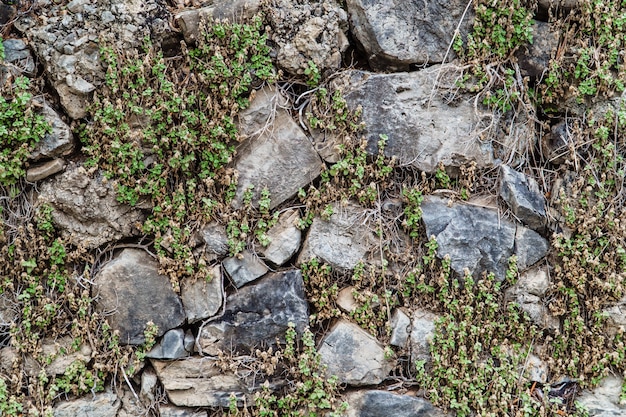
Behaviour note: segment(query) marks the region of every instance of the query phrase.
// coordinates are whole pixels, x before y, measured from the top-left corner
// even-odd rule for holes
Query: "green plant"
[[[307,78],[306,84],[310,87],[317,87],[321,79],[321,74],[319,69],[315,63],[311,60],[308,60],[307,66],[304,70],[304,74]]]

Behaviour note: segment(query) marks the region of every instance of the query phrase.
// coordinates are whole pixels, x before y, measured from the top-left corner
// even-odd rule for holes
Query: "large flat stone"
[[[346,417],[387,417],[391,416],[398,417],[444,417],[445,413],[424,399],[408,395],[401,395],[386,391],[378,390],[369,390],[365,391],[356,391],[348,394],[346,398],[349,406]]]
[[[185,319],[185,315],[181,301],[172,288],[168,277],[158,273],[158,263],[144,251],[136,249],[124,249],[121,254],[108,263],[104,265],[94,278],[94,292],[97,310],[106,315],[110,325],[115,330],[119,330],[121,343],[138,345],[145,341],[144,332],[147,322],[153,322],[158,328],[157,336],[161,336],[167,331],[181,325]]]
[[[284,341],[284,335],[290,323],[295,324],[297,332],[301,333],[308,324],[309,312],[304,293],[302,276],[300,270],[292,270],[268,275],[257,282],[247,285],[228,297],[226,301],[226,308],[221,318],[206,324],[202,327],[198,338],[198,342],[203,353],[211,355],[217,355],[221,349],[235,352],[244,351],[249,351],[262,343],[269,344],[274,344],[277,338]]]

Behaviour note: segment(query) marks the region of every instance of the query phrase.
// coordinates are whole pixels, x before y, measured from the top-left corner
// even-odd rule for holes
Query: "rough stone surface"
[[[429,402],[421,398],[405,395],[399,395],[387,391],[375,390],[350,392],[346,397],[349,407],[345,417],[387,417],[391,416],[398,417],[444,417],[446,414],[441,410],[435,407]]]
[[[521,273],[519,278],[516,284],[506,290],[505,296],[507,300],[517,302],[521,309],[527,313],[533,322],[542,328],[548,328],[554,330],[559,330],[559,321],[557,317],[552,316],[543,299],[550,285],[549,273],[547,267],[543,266],[530,269]]]
[[[393,367],[393,363],[385,358],[384,348],[380,342],[356,324],[340,319],[327,334],[322,341],[318,351],[321,357],[322,363],[326,364],[328,373],[338,377],[340,383],[356,386],[379,384],[386,378]]]
[[[92,179],[83,168],[74,166],[49,181],[42,182],[38,199],[38,204],[48,203],[53,209],[52,216],[55,224],[61,231],[64,237],[69,239],[71,243],[84,245],[90,248],[95,248],[105,243],[132,236],[139,233],[136,224],[142,224],[146,217],[145,213],[140,209],[141,205],[133,207],[119,203],[116,199],[116,194],[111,184],[103,181],[102,177],[98,176]]]
[[[158,274],[158,263],[144,251],[136,249],[124,249],[121,254],[105,265],[96,275],[94,279],[95,284],[94,293],[96,297],[96,307],[99,311],[111,315],[107,318],[112,328],[120,331],[120,342],[131,344],[142,344],[145,340],[143,333],[148,322],[153,322],[158,328],[157,336],[161,336],[167,331],[180,325],[186,320],[182,304],[178,296],[173,291],[168,277]]]
[[[626,296],[621,299],[614,305],[604,310],[604,313],[608,315],[609,320],[608,321],[612,332],[615,333],[619,330],[623,330],[626,329]]]
[[[406,346],[409,339],[411,326],[411,320],[407,314],[401,309],[396,309],[393,314],[391,320],[391,325],[392,329],[390,341],[390,345],[402,348]]]
[[[258,12],[261,0],[239,0],[221,1],[217,0],[213,5],[192,10],[186,10],[177,14],[175,17],[176,23],[181,30],[186,41],[191,44],[196,43],[201,36],[201,21],[213,19],[228,20],[231,22],[236,22],[253,17]]]
[[[46,134],[40,142],[36,146],[30,156],[30,160],[37,161],[46,158],[54,158],[68,155],[74,150],[76,142],[70,128],[61,118],[56,111],[47,104],[40,101],[40,113],[51,126],[52,131]]]
[[[317,217],[313,221],[303,245],[298,261],[300,263],[306,262],[314,257],[330,265],[333,269],[346,270],[352,269],[362,260],[367,260],[370,252],[376,244],[377,240],[364,224],[364,209],[352,203],[344,207],[339,204],[333,204],[333,213],[328,220]]]
[[[450,60],[456,56],[451,50],[446,54],[453,39],[455,31],[459,26],[461,36],[465,36],[471,28],[473,19],[473,9],[469,7],[464,17],[467,2],[463,0],[439,0],[424,2],[419,1],[389,0],[348,0],[347,4],[352,31],[364,50],[370,64],[374,70],[408,70],[410,64],[426,64],[441,63],[445,60]]]
[[[146,355],[147,357],[157,359],[180,359],[190,355],[185,348],[184,338],[185,340],[185,332],[181,329],[173,329],[166,332],[161,339]]]
[[[285,212],[280,216],[277,224],[268,230],[267,235],[270,240],[269,245],[265,248],[261,249],[260,252],[264,258],[273,264],[279,266],[291,259],[300,247],[302,236],[301,230],[297,227],[297,223],[300,218],[298,211],[294,209]]]
[[[111,392],[106,392],[76,399],[70,402],[59,402],[53,409],[53,413],[54,417],[74,417],[79,416],[102,417],[116,417],[121,406],[121,402],[117,396]]]
[[[502,218],[496,209],[465,204],[455,204],[448,208],[448,201],[439,197],[427,196],[421,206],[427,235],[436,237],[439,246],[438,255],[442,257],[448,254],[451,260],[451,266],[459,275],[463,276],[465,267],[474,277],[479,275],[484,271],[493,272],[498,280],[504,279],[510,256],[514,254],[518,255],[518,267],[522,270],[536,262],[547,252],[548,242],[533,231]]]
[[[578,7],[584,2],[581,0],[539,0],[538,5],[546,9],[561,8],[566,10],[570,10]]]
[[[71,347],[74,340],[70,337],[62,337],[64,338],[53,339],[47,338],[42,341],[42,355],[53,358],[50,363],[45,366],[45,371],[48,376],[59,375],[63,375],[68,367],[75,361],[80,361],[86,364],[91,360],[92,350],[88,344],[82,344],[76,352]]]
[[[249,108],[239,114],[239,131],[248,137],[237,150],[235,166],[239,174],[235,200],[233,203],[236,207],[241,206],[244,192],[253,186],[253,203],[257,202],[261,192],[265,188],[269,190],[271,201],[270,208],[274,208],[297,193],[297,191],[319,176],[323,164],[310,141],[299,126],[291,117],[289,113],[278,105],[284,100],[273,88],[266,88],[258,91]]]
[[[226,258],[223,262],[223,267],[229,275],[237,288],[238,288],[261,277],[269,270],[265,264],[254,254],[247,250],[246,250],[232,257]]]
[[[185,310],[187,321],[189,324],[214,316],[219,311],[222,306],[223,300],[223,294],[221,269],[218,264],[212,268],[209,279],[199,279],[194,282],[186,280],[182,282],[181,289],[181,298]]]
[[[430,352],[430,344],[434,335],[435,327],[435,321],[440,317],[435,314],[425,310],[417,310],[412,314],[410,339],[411,357],[412,362],[414,363],[419,360],[429,362],[431,357]]]
[[[622,378],[615,376],[608,376],[592,391],[584,390],[577,400],[588,410],[589,416],[600,417],[616,417],[626,415],[626,407],[620,403],[620,396],[623,382]]]
[[[354,297],[353,292],[356,289],[352,286],[343,288],[339,291],[337,295],[336,302],[337,306],[343,311],[347,313],[350,313],[356,309],[358,305]]]
[[[5,57],[4,55],[4,60],[0,66],[0,80],[3,84],[7,81],[7,77],[10,72],[14,76],[23,75],[34,76],[36,67],[33,57],[26,43],[21,39],[5,39],[3,42]]]
[[[277,338],[284,339],[284,334],[290,322],[295,324],[297,333],[301,333],[308,324],[309,312],[304,293],[302,276],[300,270],[290,270],[269,275],[258,282],[248,285],[228,297],[226,301],[226,308],[221,318],[203,326],[198,339],[198,343],[203,353],[211,355],[217,354],[218,350],[249,351],[261,343],[274,344]]]
[[[480,143],[478,133],[480,120],[475,111],[472,98],[459,95],[452,80],[445,86],[447,79],[447,66],[434,66],[423,70],[409,73],[377,74],[354,70],[345,72],[337,78],[336,84],[345,90],[344,96],[350,108],[362,107],[362,121],[366,124],[363,132],[367,140],[367,149],[370,154],[377,155],[381,133],[389,136],[384,150],[387,157],[395,157],[399,163],[411,165],[424,172],[434,172],[440,160],[445,166],[455,168],[474,160],[479,168],[493,165],[493,150],[490,143]],[[441,71],[440,82],[435,81]]]
[[[212,261],[228,253],[228,238],[225,227],[219,223],[215,222],[204,227],[201,231],[202,239],[204,240],[206,252]]]
[[[238,399],[242,399],[249,391],[242,378],[230,372],[225,372],[212,360],[204,358],[193,357],[182,361],[169,361],[151,360],[151,363],[164,387],[171,403],[177,406],[192,407],[228,407],[231,394],[235,395]]]
[[[532,28],[533,31],[532,36],[533,42],[522,45],[515,54],[518,60],[522,76],[540,77],[549,70],[550,60],[555,57],[559,43],[559,31],[553,29],[549,23],[534,21]]]
[[[547,217],[545,209],[546,201],[535,180],[517,171],[506,165],[502,165],[500,169],[501,176],[500,195],[511,209],[517,218],[529,227],[535,230],[541,229],[546,225]]]
[[[207,417],[207,412],[198,410],[191,408],[186,408],[176,407],[168,405],[161,405],[159,408],[160,416],[163,417]]]
[[[49,177],[63,170],[65,166],[65,162],[59,158],[52,159],[53,160],[32,166],[27,170],[26,179],[30,182],[35,182]]]
[[[321,2],[311,2],[299,0],[280,0],[275,2],[268,14],[268,18],[271,29],[269,33],[270,40],[276,45],[276,58],[278,66],[293,74],[302,74],[309,67],[309,62],[313,62],[320,72],[339,69],[342,58],[342,53],[348,48],[349,44],[346,33],[348,25],[346,12],[333,0],[328,0]]]

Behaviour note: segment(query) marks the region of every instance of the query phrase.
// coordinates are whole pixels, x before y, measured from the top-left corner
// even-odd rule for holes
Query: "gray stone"
[[[350,204],[344,207],[337,203],[332,206],[334,212],[327,221],[317,216],[313,221],[298,259],[298,263],[308,262],[314,257],[330,265],[333,269],[344,270],[351,270],[360,262],[367,260],[369,254],[375,247],[378,241],[375,237],[363,223],[365,209],[354,204]]]
[[[349,286],[340,290],[337,295],[336,302],[337,306],[343,311],[347,313],[353,312],[358,306],[358,305],[354,297],[353,293],[355,289],[353,286]]]
[[[550,60],[556,56],[557,49],[559,45],[559,38],[560,32],[553,29],[551,24],[534,20],[532,38],[534,42],[525,44],[520,47],[515,54],[518,60],[522,76],[541,77],[549,70]]]
[[[185,348],[185,332],[181,329],[173,329],[166,332],[161,339],[145,356],[149,358],[160,359],[180,359],[186,357],[189,353]]]
[[[232,257],[226,258],[223,262],[223,267],[229,275],[237,288],[239,288],[246,284],[259,278],[267,273],[269,269],[267,267],[256,255],[245,249],[244,251]]]
[[[544,362],[537,356],[531,353],[523,365],[523,370],[525,370],[529,381],[538,382],[542,384],[547,384],[548,382],[549,368],[548,364]]]
[[[231,372],[222,370],[215,361],[206,358],[192,357],[182,361],[169,361],[151,360],[151,363],[164,387],[170,402],[176,406],[193,407],[228,407],[231,394],[242,400],[250,391],[241,377]]]
[[[340,69],[342,54],[348,48],[349,44],[346,34],[348,27],[347,14],[335,1],[313,2],[284,0],[280,0],[273,3],[268,15],[270,29],[269,34],[270,40],[274,43],[276,51],[276,61],[278,66],[290,73],[302,75],[309,66],[309,62],[313,62],[320,72]]]
[[[71,0],[67,5],[67,10],[68,10],[73,13],[78,13],[82,12],[85,5],[89,3],[89,0]]]
[[[90,93],[96,89],[94,85],[85,80],[81,77],[73,74],[68,74],[66,77],[66,83],[72,92],[76,94],[82,95],[86,95]]]
[[[493,150],[490,142],[482,143],[479,136],[480,126],[480,118],[476,113],[473,102],[474,98],[459,94],[452,79],[448,82],[448,66],[434,66],[413,73],[376,74],[354,70],[345,72],[335,80],[337,88],[343,89],[345,99],[352,110],[361,105],[362,111],[362,120],[365,125],[363,133],[367,140],[367,151],[373,155],[378,155],[378,143],[382,134],[389,136],[384,150],[387,157],[395,157],[399,163],[413,166],[420,170],[431,173],[435,171],[440,161],[447,167],[457,168],[461,165],[474,161],[478,167],[487,167],[493,164]],[[436,80],[440,73],[440,81]]]
[[[623,379],[617,376],[608,376],[600,382],[600,385],[591,391],[585,389],[578,398],[578,402],[588,410],[588,415],[596,417],[618,417],[626,415],[626,407],[621,403],[620,398],[622,390]]]
[[[228,252],[228,237],[224,226],[216,222],[206,225],[201,231],[201,235],[206,245],[206,253],[212,257],[217,258],[227,254]]]
[[[26,43],[21,39],[7,39],[3,41],[5,57],[4,58],[4,63],[10,64],[10,70],[15,76],[23,73],[32,77],[35,73],[35,63],[32,55]]]
[[[559,320],[550,314],[543,297],[544,297],[550,285],[548,269],[545,267],[535,267],[521,273],[519,278],[516,284],[506,290],[505,295],[505,300],[516,302],[523,311],[527,313],[533,322],[542,328],[547,328],[553,330],[559,330]]]
[[[202,36],[202,29],[201,22],[213,19],[226,19],[232,22],[238,22],[251,18],[259,11],[261,0],[232,0],[230,1],[216,1],[212,6],[191,10],[187,10],[177,14],[175,17],[176,23],[182,32],[186,42],[193,44]]]
[[[239,174],[236,195],[233,206],[241,207],[245,191],[253,187],[253,203],[256,204],[262,190],[267,187],[271,199],[270,208],[274,208],[295,195],[299,189],[307,185],[320,174],[323,163],[307,137],[299,126],[291,117],[288,111],[276,104],[280,101],[279,94],[273,88],[266,88],[258,91],[249,108],[240,113],[238,126],[241,133],[247,136],[237,151],[235,167]],[[260,123],[262,128],[257,128]]]
[[[59,158],[54,158],[56,159],[39,164],[30,167],[27,171],[26,177],[27,181],[31,182],[35,182],[49,177],[59,172],[63,171],[65,164],[63,160]]]
[[[610,331],[614,334],[620,331],[626,330],[626,296],[624,296],[614,305],[605,309],[604,309],[603,313],[609,318],[608,323]]]
[[[450,255],[452,269],[464,277],[466,268],[475,278],[483,272],[493,272],[498,280],[504,280],[510,257],[514,254],[518,256],[518,267],[522,270],[536,262],[544,256],[548,248],[548,242],[535,232],[505,219],[502,219],[497,209],[466,204],[455,204],[449,207],[447,200],[432,196],[427,196],[421,206],[423,214],[422,218],[428,236],[434,235],[438,243],[438,256]]]
[[[155,402],[155,396],[158,382],[158,378],[156,372],[151,367],[145,367],[141,374],[141,386],[139,394],[140,398],[147,404],[151,404]]]
[[[198,410],[194,408],[185,408],[177,407],[169,405],[160,405],[159,408],[160,417],[207,417],[207,412],[202,410]]]
[[[282,265],[294,256],[294,255],[300,247],[302,235],[301,230],[297,227],[297,223],[300,218],[298,211],[294,208],[283,213],[279,218],[277,223],[267,231],[267,236],[270,241],[269,245],[259,251],[265,259],[278,266]]]
[[[365,391],[358,391],[347,394],[346,401],[350,404],[345,417],[387,417],[391,416],[398,417],[444,417],[446,414],[441,410],[435,407],[429,402],[421,398],[415,397],[408,395],[401,395],[386,391],[376,390],[369,390]]]
[[[546,201],[535,180],[503,164],[500,168],[501,177],[500,194],[517,218],[529,227],[536,230],[541,229],[546,225],[547,217],[545,209]]]
[[[580,7],[581,4],[583,4],[583,0],[539,0],[538,3],[540,6],[546,9],[550,9],[557,8],[562,9],[569,10]]]
[[[148,322],[154,323],[158,328],[156,336],[160,336],[169,330],[179,326],[184,322],[185,316],[182,304],[178,296],[174,292],[168,277],[160,274],[158,263],[149,255],[145,251],[136,249],[125,249],[111,261],[103,266],[94,278],[94,293],[96,297],[96,309],[108,315],[107,319],[114,330],[120,330],[120,343],[137,345],[145,342],[144,331]]]
[[[340,383],[354,386],[373,385],[378,384],[385,380],[393,368],[393,362],[385,358],[385,350],[379,341],[356,324],[340,319],[331,329],[322,341],[318,351],[322,361],[327,367],[328,374],[337,376]]]
[[[518,226],[516,230],[515,239],[515,253],[518,259],[517,264],[519,269],[522,270],[526,269],[536,263],[546,255],[549,249],[549,245],[548,241],[536,232],[530,229],[524,227]]]
[[[73,119],[80,119],[87,116],[88,97],[75,93],[73,89],[64,82],[55,85],[55,88],[59,96],[61,104],[68,115]]]
[[[189,281],[188,279],[183,281],[181,287],[181,298],[185,310],[187,321],[189,324],[215,316],[222,306],[223,300],[223,292],[221,270],[220,266],[216,265],[211,270],[210,276],[206,279],[199,279],[194,282]]]
[[[49,338],[43,339],[41,348],[43,357],[51,358],[50,362],[45,367],[45,371],[47,376],[63,375],[68,367],[75,361],[79,361],[86,364],[91,360],[92,350],[88,344],[81,344],[76,352],[72,347],[74,339],[66,335],[66,337],[51,339]]]
[[[79,416],[102,417],[116,417],[121,406],[121,402],[117,396],[111,392],[98,393],[100,394],[90,395],[67,402],[60,402],[53,407],[53,417],[74,417]]]
[[[48,203],[53,209],[52,215],[53,221],[65,238],[69,239],[75,245],[82,245],[92,248],[98,247],[102,244],[138,234],[137,224],[142,224],[147,216],[139,207],[147,208],[150,206],[142,205],[131,207],[118,202],[116,193],[111,184],[104,181],[101,177],[91,178],[83,167],[75,167],[69,168],[63,173],[41,183],[38,204]]]
[[[257,282],[243,288],[228,297],[226,301],[226,308],[222,316],[217,320],[204,324],[198,337],[198,344],[204,354],[215,355],[221,350],[236,351],[249,351],[261,343],[274,344],[277,338],[284,341],[284,334],[290,322],[294,324],[297,332],[301,333],[308,324],[309,315],[307,302],[304,293],[302,275],[298,269],[271,274]]]
[[[473,11],[465,0],[437,0],[429,2],[396,0],[348,0],[347,4],[350,21],[353,33],[364,50],[372,69],[388,71],[408,70],[411,64],[421,65],[438,63],[452,59],[456,56],[450,47],[457,27],[464,38],[471,28],[473,20]]]
[[[390,345],[402,348],[406,347],[409,339],[409,330],[411,327],[411,320],[407,314],[401,309],[396,309],[393,314],[391,320],[391,324],[392,330],[390,340]]]
[[[40,113],[51,127],[51,132],[46,134],[43,138],[37,145],[29,157],[31,160],[36,161],[46,158],[54,158],[68,155],[74,150],[76,142],[70,128],[60,117],[55,110],[42,101],[36,102],[40,107]]]
[[[430,347],[435,330],[435,323],[439,316],[431,312],[423,310],[417,310],[412,314],[410,340],[411,360],[414,364],[417,360],[429,363],[431,358]]]

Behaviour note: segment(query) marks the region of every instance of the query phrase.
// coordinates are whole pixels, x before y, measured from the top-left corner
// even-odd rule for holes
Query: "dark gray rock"
[[[254,254],[249,251],[245,250],[244,251],[232,257],[226,258],[223,262],[223,267],[229,275],[237,288],[238,288],[261,277],[269,270],[265,264]]]
[[[158,263],[149,255],[145,251],[136,249],[125,249],[111,261],[103,266],[94,279],[94,292],[97,310],[106,314],[110,325],[115,330],[120,330],[120,343],[137,345],[145,342],[144,331],[148,322],[154,323],[158,328],[157,336],[161,336],[169,330],[179,326],[185,321],[185,315],[181,301],[172,288],[168,277],[158,273]]]
[[[52,158],[65,156],[69,154],[74,150],[76,143],[70,128],[61,118],[58,113],[43,101],[37,102],[41,107],[40,112],[52,129],[52,132],[46,134],[43,138],[36,146],[29,158],[33,161],[37,161],[46,158]]]
[[[344,91],[344,96],[350,108],[362,107],[362,120],[365,126],[363,133],[367,140],[367,151],[374,155],[378,154],[378,145],[381,133],[388,136],[385,152],[386,157],[395,157],[400,164],[411,165],[424,172],[435,172],[440,161],[447,167],[458,168],[460,165],[475,161],[478,167],[492,166],[494,160],[492,145],[488,142],[482,143],[479,139],[479,118],[475,111],[472,97],[460,95],[452,80],[448,80],[448,69],[443,66],[433,66],[423,70],[409,73],[377,74],[354,70],[345,72],[335,80],[336,86]]]
[[[358,391],[347,394],[346,399],[349,405],[346,417],[387,417],[391,416],[398,417],[444,417],[446,414],[441,410],[435,407],[429,402],[421,398],[405,395],[401,395],[386,391],[376,390],[369,390],[367,391]]]
[[[340,383],[356,386],[373,385],[381,383],[393,368],[393,362],[385,358],[385,352],[381,343],[375,338],[357,325],[341,318],[331,329],[323,339],[318,350],[322,361],[327,367],[328,374],[337,376]]]
[[[500,169],[501,177],[500,194],[517,218],[529,227],[536,230],[542,229],[546,225],[547,217],[545,208],[546,202],[535,180],[521,173],[514,170],[508,166],[502,165]]]
[[[106,182],[99,176],[92,178],[83,167],[73,166],[61,174],[41,183],[38,205],[45,203],[53,207],[52,217],[54,222],[65,238],[69,239],[74,244],[94,248],[108,242],[117,240],[140,233],[136,224],[142,224],[146,217],[146,213],[140,209],[150,207],[142,203],[134,207],[119,203],[117,199],[117,195],[111,183]]]
[[[180,359],[189,355],[189,353],[185,348],[185,332],[181,329],[173,329],[166,332],[161,339],[145,356],[149,358],[160,359]]]
[[[304,243],[298,259],[299,264],[310,261],[314,257],[330,265],[333,269],[344,270],[352,270],[360,261],[367,261],[369,254],[379,242],[363,223],[365,209],[355,204],[343,205],[337,203],[332,205],[333,213],[327,221],[318,217],[314,219]]]
[[[252,185],[253,203],[257,203],[263,189],[267,188],[271,199],[270,208],[274,208],[293,196],[303,187],[319,176],[323,165],[322,161],[308,138],[286,110],[278,104],[284,101],[279,92],[272,88],[266,88],[256,92],[256,98],[250,102],[250,107],[240,113],[238,126],[241,133],[247,136],[238,149],[234,165],[239,174],[236,195],[233,205],[239,208],[242,204],[244,194]]]
[[[534,20],[532,39],[532,43],[522,45],[515,54],[518,60],[522,76],[541,77],[547,72],[549,68],[550,60],[556,56],[557,49],[559,45],[559,38],[560,32],[553,29],[551,24]]]
[[[518,256],[518,266],[521,270],[533,264],[547,254],[548,242],[534,231],[518,225],[501,217],[497,209],[466,204],[455,204],[449,207],[446,199],[432,196],[427,196],[421,206],[427,236],[435,235],[438,245],[438,256],[450,255],[452,269],[463,277],[465,268],[475,277],[484,272],[493,272],[498,280],[503,280],[508,266],[509,257],[514,254]]]
[[[454,59],[455,55],[450,47],[455,31],[459,27],[461,36],[465,37],[472,26],[473,11],[464,0],[407,1],[401,0],[348,0],[347,5],[352,31],[364,50],[373,69],[388,71],[408,70],[411,64],[423,65],[443,62],[445,57],[447,61]]]
[[[225,311],[219,319],[205,324],[201,329],[198,339],[198,343],[203,353],[211,355],[217,354],[219,350],[249,351],[261,343],[273,344],[278,339],[284,340],[284,334],[290,322],[296,326],[296,332],[301,333],[308,324],[309,315],[308,308],[304,293],[302,276],[300,270],[291,270],[283,272],[271,274],[257,282],[244,287],[227,298]]]
[[[212,268],[209,279],[199,279],[194,282],[184,280],[181,285],[181,297],[184,307],[188,323],[193,323],[214,316],[219,311],[222,306],[223,300],[223,286],[220,266],[218,265]]]
[[[8,70],[15,75],[23,74],[29,76],[35,75],[35,63],[32,55],[26,43],[21,39],[6,39],[2,42],[4,47],[5,56],[3,65],[9,64],[10,68]]]

